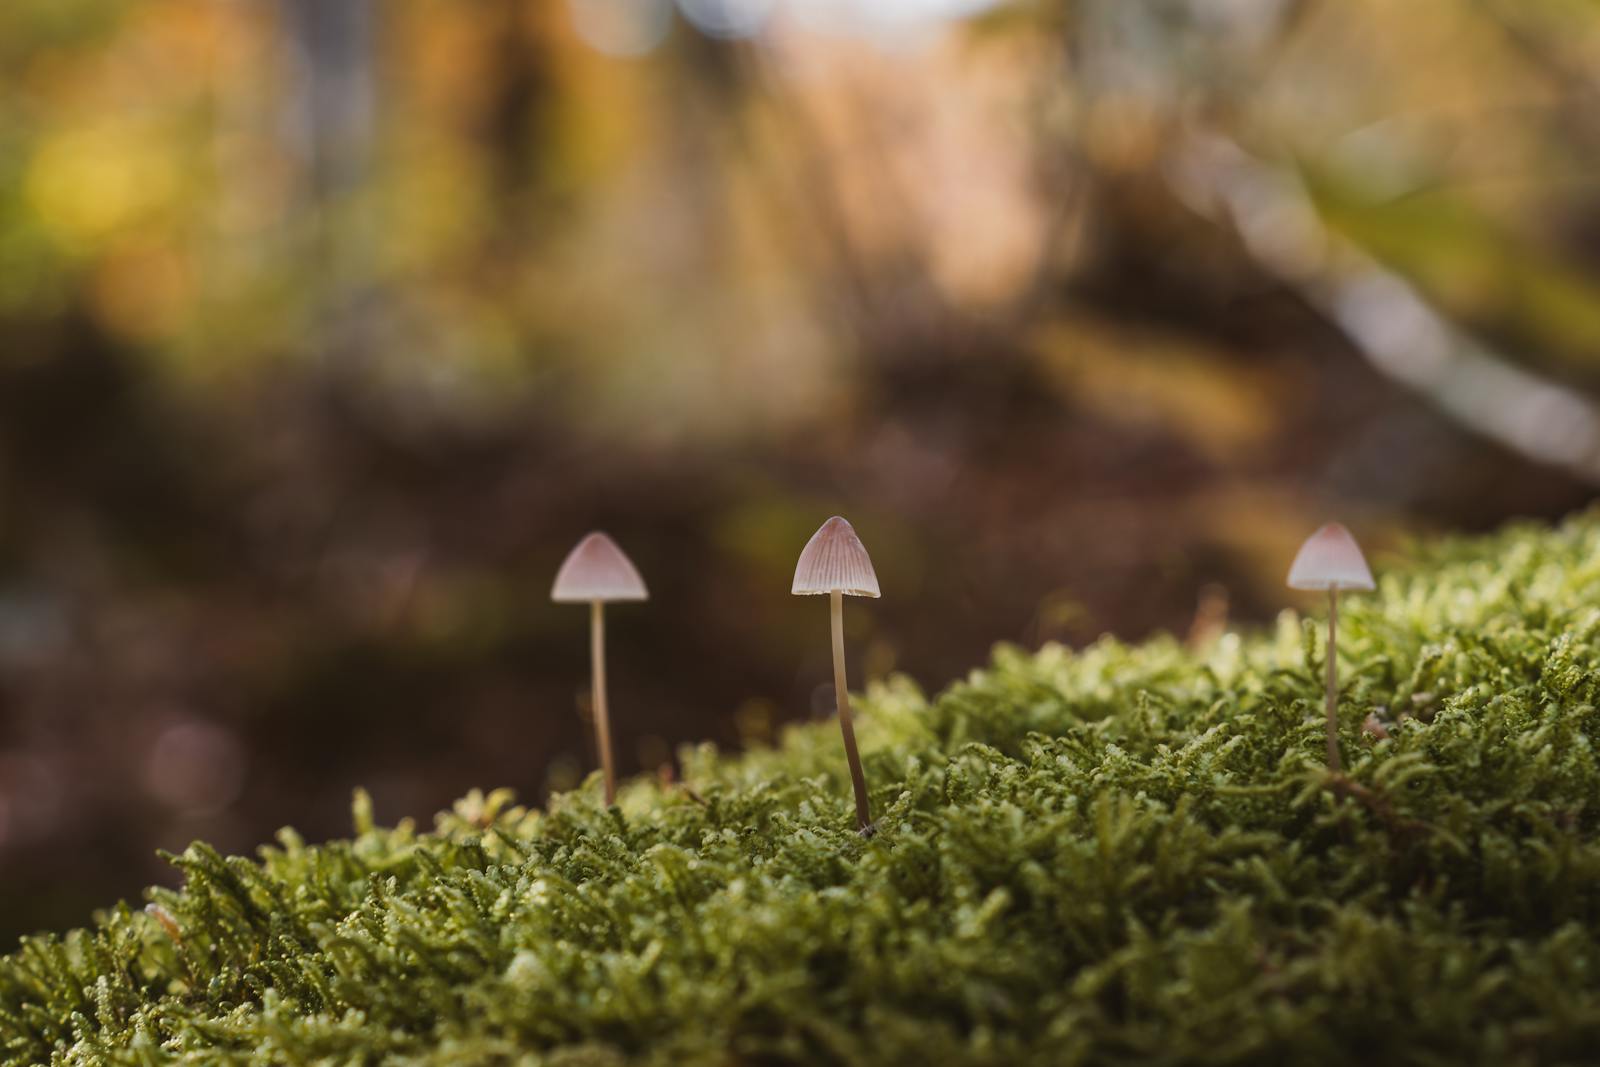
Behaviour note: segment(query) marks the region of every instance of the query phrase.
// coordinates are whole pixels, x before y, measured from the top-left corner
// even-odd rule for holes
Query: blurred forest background
[[[797,552],[828,514],[849,515],[874,555],[886,595],[848,613],[858,683],[903,671],[933,690],[980,663],[994,640],[1080,642],[1271,618],[1293,548],[1317,523],[1338,516],[1378,552],[1411,534],[1565,513],[1591,499],[1600,466],[1600,4],[1576,0],[7,0],[0,4],[0,935],[66,925],[168,873],[153,853],[199,837],[247,851],[288,822],[317,837],[346,829],[351,788],[369,786],[382,819],[428,815],[473,786],[512,785],[529,800],[574,784],[595,763],[580,705],[587,679],[585,612],[547,602],[555,567],[583,532],[607,528],[639,563],[654,599],[611,611],[613,705],[624,771],[654,771],[685,741],[761,742],[786,722],[831,710],[824,610],[787,592]]]

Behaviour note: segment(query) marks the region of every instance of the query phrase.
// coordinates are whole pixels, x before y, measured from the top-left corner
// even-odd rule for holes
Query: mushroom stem
[[[605,801],[608,806],[614,803],[616,791],[606,688],[604,619],[604,601],[594,600],[591,604],[591,654],[593,715],[598,753],[603,769],[605,789]]]
[[[1337,701],[1338,691],[1336,658],[1337,654],[1337,633],[1338,589],[1337,584],[1330,584],[1328,591],[1329,602],[1328,631],[1326,658],[1326,681],[1327,757],[1329,769],[1335,773],[1341,772],[1342,766],[1337,730]]]
[[[835,590],[830,593],[832,643],[837,711],[854,790],[859,831],[865,836],[871,829],[871,816],[866,782],[857,747],[848,695],[844,654],[842,614],[842,591]]]

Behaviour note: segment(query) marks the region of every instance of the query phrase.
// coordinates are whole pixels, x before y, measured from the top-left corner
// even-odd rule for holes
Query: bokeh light
[[[645,55],[663,42],[671,29],[673,13],[672,0],[567,0],[576,32],[584,41],[598,50],[609,55],[628,57]]]

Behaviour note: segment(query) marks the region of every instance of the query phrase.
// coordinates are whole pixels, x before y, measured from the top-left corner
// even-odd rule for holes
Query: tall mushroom
[[[606,804],[611,805],[615,801],[616,788],[606,688],[604,606],[608,602],[648,600],[648,593],[639,572],[612,539],[603,532],[592,532],[582,539],[567,556],[556,576],[551,595],[553,601],[565,603],[589,603],[591,607],[591,661],[593,714],[597,747],[604,774]]]
[[[1336,522],[1324,525],[1302,545],[1291,567],[1287,581],[1288,586],[1295,589],[1327,591],[1329,605],[1325,692],[1327,725],[1327,757],[1329,769],[1337,773],[1342,770],[1337,731],[1337,629],[1338,595],[1340,589],[1371,590],[1375,588],[1373,577],[1359,546],[1346,527]]]
[[[850,524],[843,517],[835,516],[828,519],[809,541],[799,557],[791,590],[794,595],[830,595],[832,646],[837,711],[854,790],[858,828],[863,835],[870,834],[872,825],[867,786],[856,743],[848,695],[843,639],[842,600],[844,595],[878,597],[882,594],[868,553]]]

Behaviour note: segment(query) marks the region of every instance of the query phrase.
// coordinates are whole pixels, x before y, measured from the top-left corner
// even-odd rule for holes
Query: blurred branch
[[[1169,185],[1188,206],[1215,222],[1232,227],[1256,262],[1325,316],[1376,369],[1423,394],[1469,428],[1539,462],[1560,465],[1590,484],[1600,485],[1600,408],[1576,391],[1529,372],[1488,347],[1433,309],[1406,279],[1382,266],[1355,244],[1324,225],[1314,203],[1295,174],[1254,157],[1229,138],[1209,129],[1177,135],[1164,163]]]

